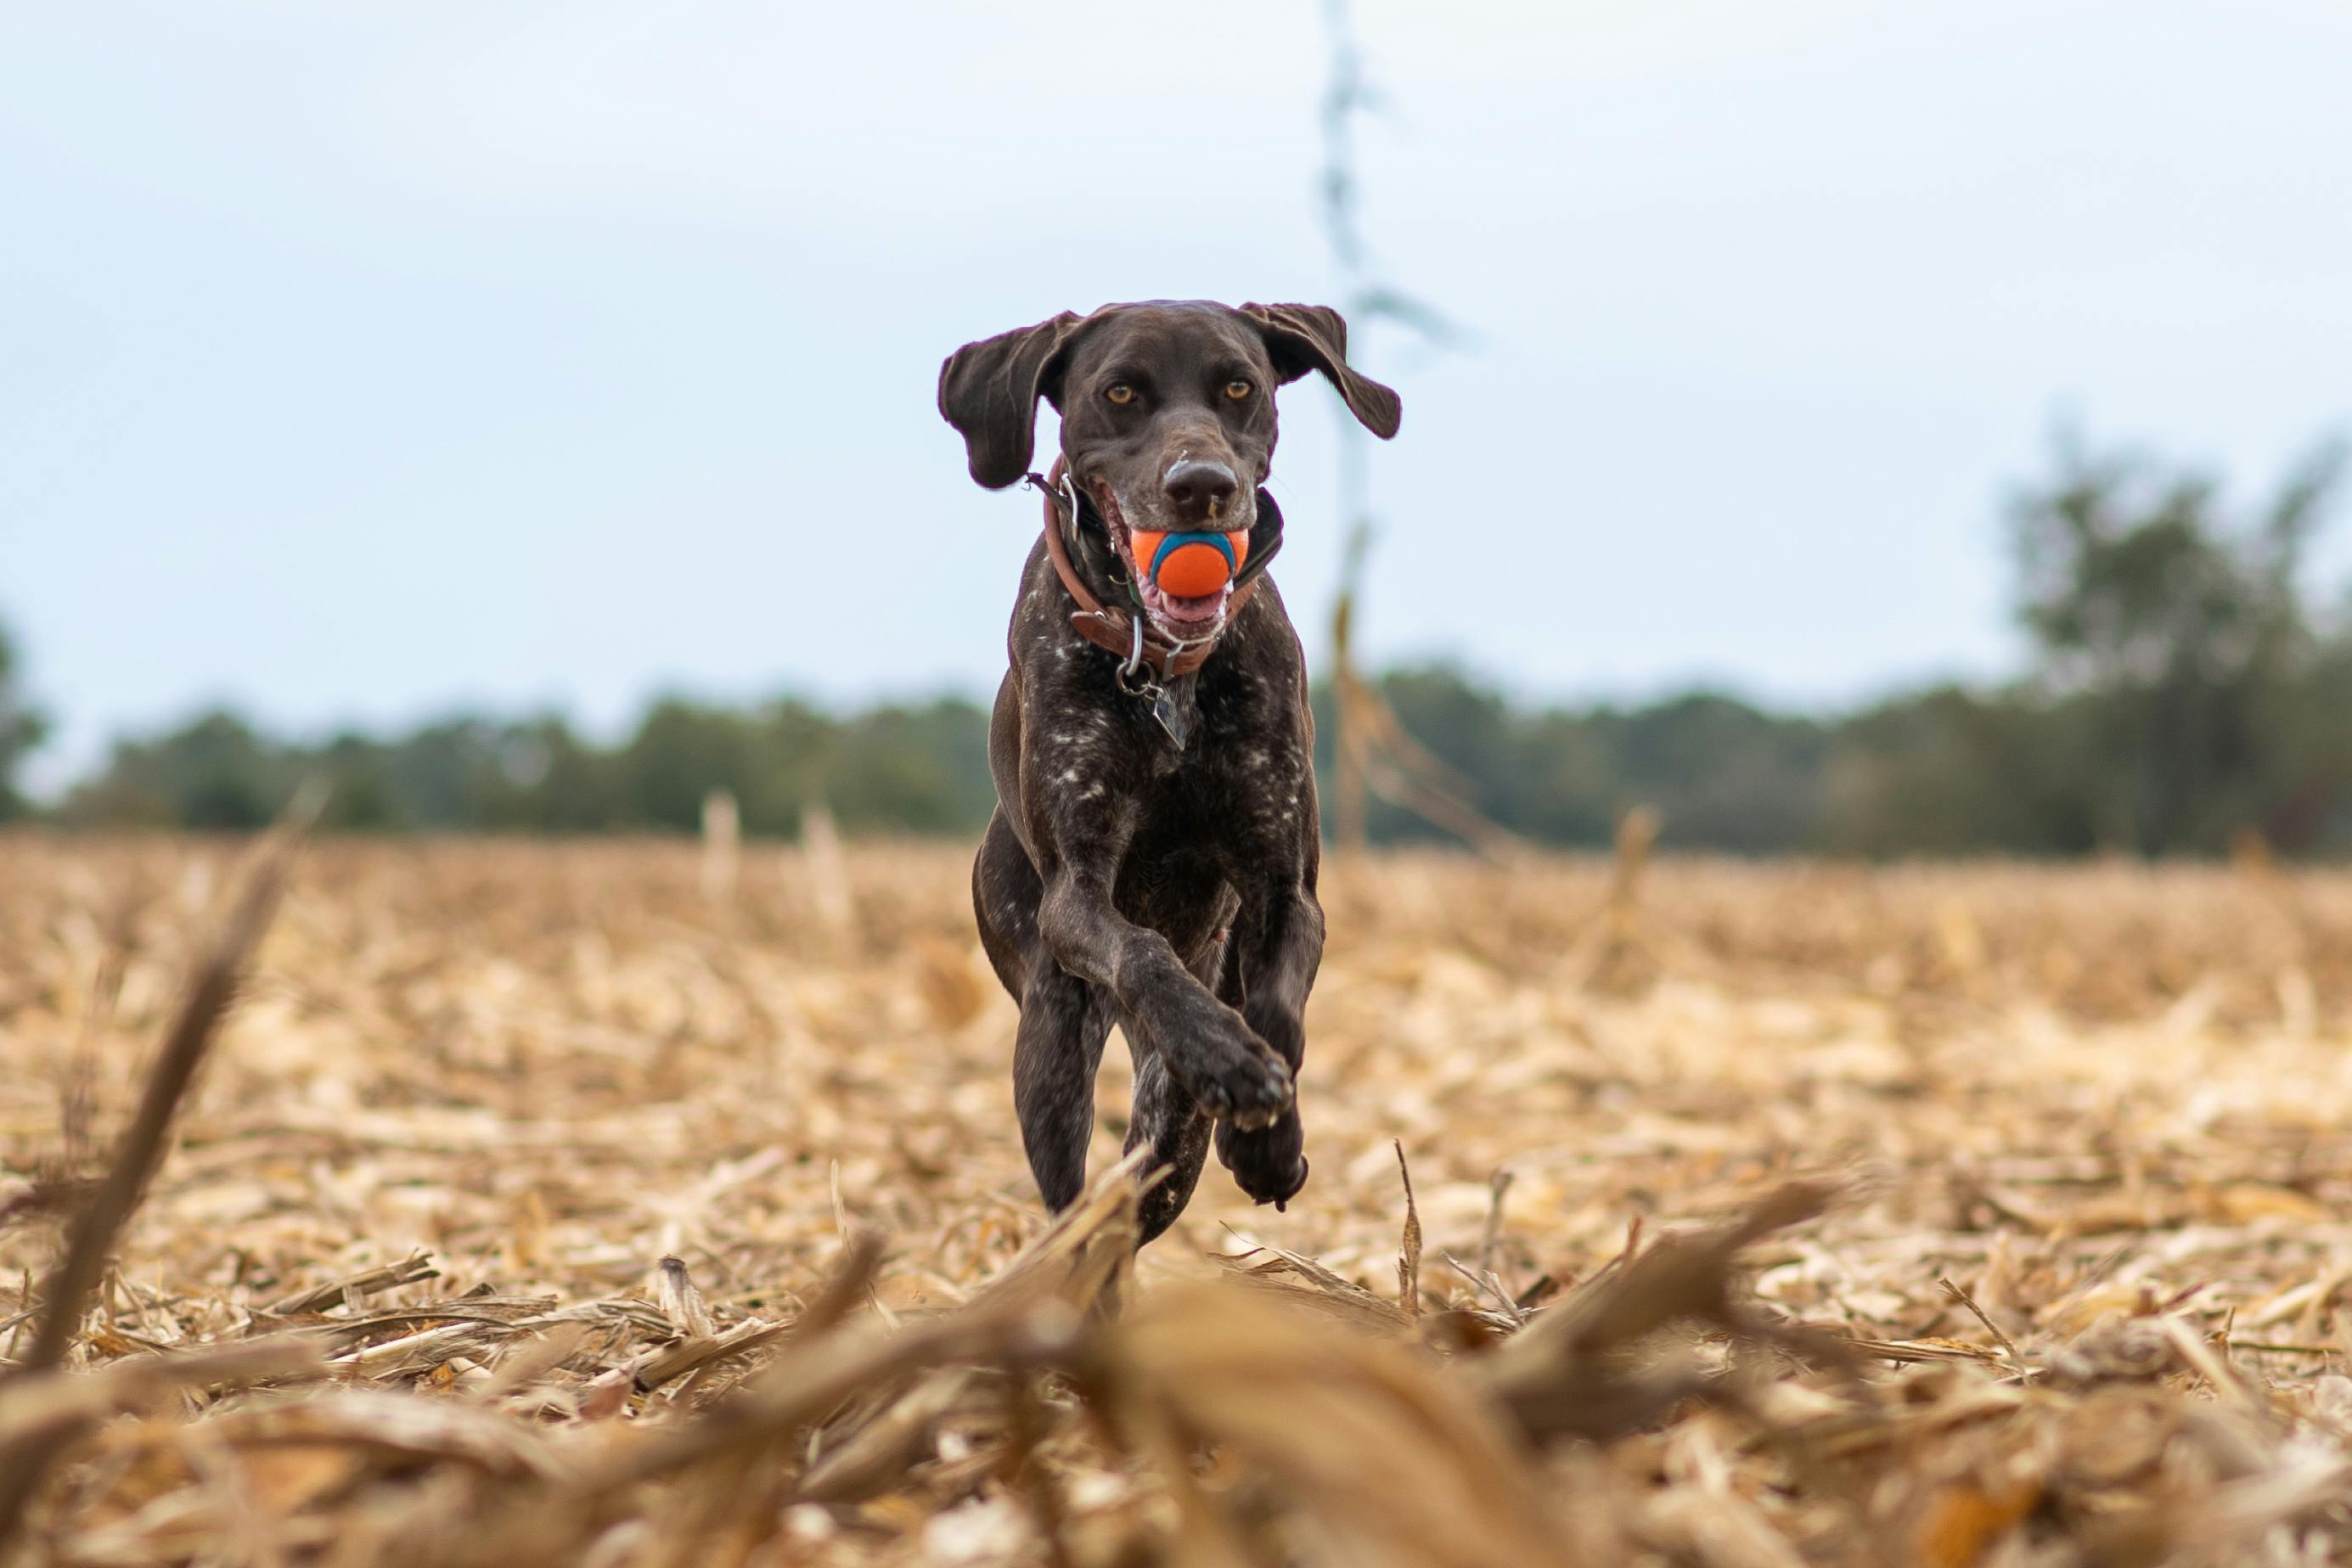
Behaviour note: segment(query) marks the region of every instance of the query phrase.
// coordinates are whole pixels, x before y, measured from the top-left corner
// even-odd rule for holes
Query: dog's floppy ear
[[[1326,307],[1294,304],[1244,304],[1239,312],[1256,326],[1269,350],[1276,371],[1285,385],[1315,370],[1331,381],[1352,413],[1368,429],[1383,440],[1395,436],[1401,423],[1401,399],[1391,389],[1353,371],[1346,361],[1346,322],[1337,311]]]
[[[1084,318],[1066,311],[1045,322],[968,344],[943,361],[937,392],[940,414],[966,439],[969,470],[976,482],[992,490],[1012,485],[1026,474],[1034,452],[1035,403],[1041,395],[1058,400],[1063,355]]]

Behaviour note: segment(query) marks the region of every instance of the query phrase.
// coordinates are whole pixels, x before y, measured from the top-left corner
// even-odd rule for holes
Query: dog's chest
[[[1144,763],[1155,792],[1229,810],[1257,790],[1285,782],[1306,762],[1297,744],[1297,725],[1285,725],[1261,703],[1253,700],[1255,686],[1228,681],[1210,682],[1187,678],[1126,699],[1120,705],[1129,746]]]
[[[1155,734],[1150,752],[1150,780],[1141,792],[1144,817],[1167,834],[1205,845],[1260,842],[1265,832],[1296,821],[1307,792],[1307,779],[1311,764],[1296,729],[1266,724],[1262,716],[1220,713],[1215,704],[1203,702],[1191,744],[1181,752]]]

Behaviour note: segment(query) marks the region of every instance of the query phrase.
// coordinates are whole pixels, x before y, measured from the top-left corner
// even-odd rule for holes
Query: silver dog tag
[[[1184,749],[1196,717],[1195,710],[1192,703],[1181,700],[1165,686],[1159,688],[1151,702],[1152,716],[1180,752]]]

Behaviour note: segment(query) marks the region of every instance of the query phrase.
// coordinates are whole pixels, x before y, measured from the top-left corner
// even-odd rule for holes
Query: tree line
[[[2322,447],[2259,507],[2233,510],[2206,476],[2061,444],[2052,476],[2015,497],[2010,514],[2018,615],[2033,649],[2026,673],[1999,686],[1937,685],[1828,716],[1773,712],[1727,694],[1701,692],[1636,706],[1531,705],[1444,665],[1391,671],[1380,688],[1413,737],[1456,775],[1455,790],[1495,824],[1540,844],[1600,847],[1634,805],[1660,812],[1664,844],[1742,854],[2212,854],[2255,835],[2282,854],[2328,855],[2352,852],[2352,595],[2310,581],[2310,552],[2342,466],[2340,447]],[[332,786],[328,824],[352,831],[692,831],[712,789],[733,793],[747,833],[789,837],[820,801],[848,831],[970,836],[992,809],[984,708],[957,696],[841,715],[796,699],[730,706],[670,696],[653,703],[625,738],[600,746],[558,716],[457,716],[387,737],[352,732],[308,743],[268,735],[230,711],[211,712],[164,733],[121,740],[98,773],[37,811],[11,784],[44,729],[0,635],[0,818],[37,815],[61,826],[250,829],[268,821],[304,778]],[[1374,803],[1370,833],[1390,842],[1445,836],[1407,812]],[[1317,694],[1328,748],[1329,694]]]

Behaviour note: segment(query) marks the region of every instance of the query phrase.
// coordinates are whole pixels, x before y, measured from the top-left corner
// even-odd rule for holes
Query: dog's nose
[[[1209,460],[1183,459],[1171,465],[1163,476],[1163,491],[1179,516],[1186,521],[1197,524],[1214,520],[1237,493],[1238,482],[1233,471],[1223,464]]]

